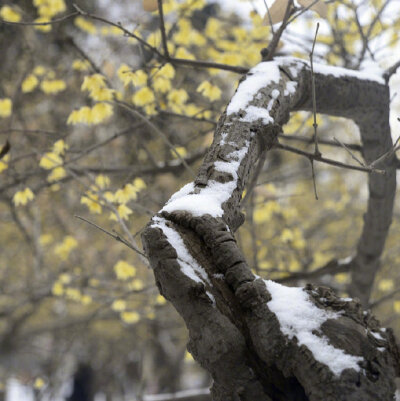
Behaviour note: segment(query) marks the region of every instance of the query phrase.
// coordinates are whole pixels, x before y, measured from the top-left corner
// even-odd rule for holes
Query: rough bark
[[[215,132],[214,141],[205,158],[190,193],[198,194],[213,182],[234,184],[228,198],[222,205],[223,213],[221,217],[198,213],[194,215],[186,211],[170,208],[159,213],[143,232],[143,243],[150,260],[160,292],[171,302],[184,319],[189,331],[190,340],[187,346],[195,358],[213,376],[212,398],[217,401],[318,400],[352,401],[393,400],[395,390],[394,379],[398,372],[398,351],[391,330],[380,330],[379,324],[368,312],[363,312],[359,302],[344,300],[335,296],[329,289],[307,286],[304,290],[313,304],[322,310],[340,313],[339,317],[326,320],[314,335],[326,338],[331,345],[349,355],[360,357],[359,367],[345,369],[336,374],[325,364],[317,360],[312,352],[294,336],[290,338],[284,334],[278,317],[268,306],[271,296],[266,282],[254,276],[236,243],[233,233],[244,221],[239,208],[242,193],[261,153],[273,147],[281,127],[289,118],[290,110],[311,110],[311,74],[307,63],[295,59],[275,61],[263,66],[279,67],[279,79],[270,81],[255,93],[248,105],[267,110],[274,121],[260,119],[249,121],[243,108],[234,113],[226,111],[221,117]],[[364,158],[368,163],[374,160],[392,148],[388,119],[389,107],[389,89],[383,84],[358,77],[316,73],[317,112],[354,119],[360,129]],[[395,188],[395,174],[394,157],[390,156],[378,167],[386,169],[386,175],[372,173],[369,179],[370,196],[363,230],[352,266],[353,283],[350,290],[365,302],[368,298],[390,224]],[[193,259],[184,258],[171,239],[171,233],[179,236]],[[184,265],[198,270],[197,264],[206,271],[206,277],[199,281],[185,271]],[[233,161],[240,165],[233,173],[217,167],[219,163]],[[296,82],[296,90],[288,91],[288,81]],[[254,74],[253,69],[242,81]]]

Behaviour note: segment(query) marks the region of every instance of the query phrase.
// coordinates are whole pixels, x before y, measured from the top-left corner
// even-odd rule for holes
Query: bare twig
[[[334,141],[337,143],[348,152],[353,159],[359,164],[364,167],[365,167],[365,164],[355,156],[353,152],[343,143],[338,139],[336,138],[334,138]]]
[[[368,173],[372,173],[373,172],[381,174],[385,174],[385,171],[369,166],[361,167],[363,166],[355,166],[340,162],[335,160],[329,159],[313,153],[306,152],[296,148],[287,145],[279,144],[281,143],[275,145],[276,148],[284,150],[304,156],[311,160],[313,160],[331,165],[342,168],[360,171]]]
[[[0,22],[9,25],[13,25],[34,26],[39,26],[50,25],[62,22],[81,14],[77,11],[74,12],[69,14],[65,16],[61,17],[45,22],[31,22],[27,21],[13,22],[0,19]]]
[[[163,4],[162,0],[158,0],[158,7],[160,22],[160,29],[162,38],[162,42],[164,50],[164,54],[166,58],[169,58],[170,57],[167,44],[167,38],[166,34],[164,18],[163,9]]]
[[[122,243],[139,254],[143,257],[147,259],[147,256],[142,252],[129,243],[128,241],[121,236],[108,231],[94,223],[88,220],[83,217],[76,215],[73,216],[95,227],[106,234],[113,238],[117,241]]]
[[[309,55],[310,60],[311,76],[312,95],[313,109],[313,121],[315,150],[314,151],[315,155],[321,155],[318,148],[318,143],[317,128],[318,126],[316,116],[316,97],[315,82],[315,78],[313,66],[313,57],[315,45],[319,28],[319,23],[317,23],[315,35],[311,51]]]

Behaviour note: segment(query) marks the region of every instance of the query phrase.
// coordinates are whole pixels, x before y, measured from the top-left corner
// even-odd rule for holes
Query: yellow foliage
[[[168,94],[167,98],[170,103],[178,105],[183,105],[187,101],[189,97],[187,92],[183,89],[172,89]]]
[[[133,311],[125,311],[121,313],[120,316],[123,321],[128,324],[132,324],[136,323],[140,320],[140,316],[137,312]]]
[[[123,299],[120,299],[116,300],[112,303],[111,308],[116,311],[120,312],[125,310],[127,305],[126,306],[126,301],[122,300]]]
[[[162,305],[166,304],[167,300],[160,294],[158,294],[156,298],[156,302],[158,305]]]
[[[59,276],[59,281],[63,284],[69,284],[71,281],[71,276],[69,274],[65,273],[64,273]]]
[[[53,284],[52,289],[52,294],[56,296],[60,296],[64,294],[64,289],[63,284],[57,281]]]
[[[168,79],[173,79],[175,76],[175,70],[173,66],[169,63],[166,63],[164,66],[159,69],[156,75],[158,75]]]
[[[95,180],[96,185],[101,189],[107,188],[110,184],[110,180],[108,176],[101,174],[97,176]]]
[[[174,152],[171,148],[171,152],[174,158],[178,158],[177,157],[176,153],[178,153],[181,158],[185,157],[187,155],[187,151],[185,147],[175,147],[174,150],[175,150]]]
[[[293,232],[290,229],[286,228],[282,231],[280,238],[282,242],[287,242],[285,243],[292,241],[294,238]]]
[[[132,210],[127,206],[125,204],[121,204],[117,207],[117,211],[119,216],[122,220],[128,220],[129,215],[133,214],[132,213]],[[110,218],[111,220],[118,221],[116,214],[112,213],[111,212]]]
[[[392,291],[394,288],[394,281],[391,279],[381,279],[378,283],[378,289],[385,292],[388,291]]]
[[[39,82],[37,78],[34,74],[30,74],[23,80],[21,88],[23,93],[27,93],[31,92],[35,89]]]
[[[122,188],[116,191],[115,195],[114,196],[114,201],[115,201],[121,204],[124,204],[131,200],[135,200],[137,198],[137,194],[138,190],[133,184],[128,183]]]
[[[166,93],[171,90],[171,81],[168,79],[161,76],[160,77],[156,76],[153,80],[153,87],[155,91],[163,93]]]
[[[129,290],[136,291],[140,291],[144,288],[144,284],[142,280],[138,279],[134,279],[136,280],[131,281],[128,286]]]
[[[57,154],[58,155],[63,155],[65,152],[69,147],[65,142],[63,139],[56,141],[53,146],[53,153]]]
[[[61,157],[57,154],[53,152],[48,152],[43,155],[39,163],[39,166],[45,169],[52,169],[59,166],[63,164],[63,161]]]
[[[149,88],[147,87],[143,87],[134,94],[132,98],[132,102],[137,106],[143,106],[153,102],[155,98],[153,91]]]
[[[80,16],[79,16],[75,18],[74,22],[77,27],[86,32],[90,34],[96,34],[97,30],[94,24],[86,19]]]
[[[59,13],[63,12],[66,10],[66,6],[64,0],[33,0],[33,3],[35,7],[37,7],[38,14],[42,17],[45,17],[50,18],[54,16]]]
[[[65,293],[66,297],[70,299],[77,302],[81,300],[81,295],[82,297],[80,290],[75,288],[66,288]]]
[[[136,275],[136,268],[127,262],[123,260],[119,260],[114,266],[114,270],[116,275],[119,280],[126,280]]]
[[[102,213],[102,207],[100,204],[98,199],[98,195],[87,192],[87,196],[82,196],[81,199],[80,203],[86,205],[91,213],[98,214]]]
[[[203,96],[207,98],[211,101],[214,101],[220,99],[221,95],[221,90],[217,86],[213,85],[208,81],[203,81],[197,88],[197,92],[200,92]]]
[[[0,98],[0,117],[2,118],[6,118],[10,116],[12,111],[12,103],[11,99],[7,98]]]
[[[178,58],[191,60],[195,60],[195,56],[184,48],[183,47],[179,47],[176,52],[175,57]]]
[[[395,300],[397,301],[394,301],[393,306],[395,313],[400,314],[400,302],[399,300]]]
[[[42,32],[46,33],[51,31],[52,29],[52,28],[51,24],[48,24],[44,25],[35,25],[34,28],[35,29]],[[52,21],[47,17],[40,17],[36,19],[33,21],[36,23],[46,23]]]
[[[8,164],[10,156],[9,155],[8,153],[7,155],[6,155],[1,159],[0,160],[0,173],[1,173],[8,168]]]
[[[33,200],[35,196],[33,192],[32,192],[30,188],[26,187],[24,190],[16,192],[13,197],[13,203],[16,205],[14,206],[25,205],[30,201]]]
[[[90,96],[93,100],[102,102],[103,101],[112,101],[114,97],[114,90],[107,88],[94,88],[94,89],[90,91]]]
[[[48,176],[47,178],[48,182],[54,182],[60,180],[65,177],[67,176],[67,174],[66,170],[62,167],[55,167]]]
[[[69,235],[64,237],[63,241],[56,246],[55,245],[54,251],[55,255],[56,255],[61,258],[60,259],[64,260],[68,259],[69,255],[73,249],[75,249],[78,245],[78,244],[77,240],[73,237]]]
[[[79,71],[86,71],[90,69],[90,63],[86,60],[81,60],[77,59],[73,61],[72,66],[73,69]]]
[[[11,22],[19,22],[21,19],[21,14],[9,6],[5,5],[6,6],[1,7],[0,12],[0,16],[3,20]]]
[[[84,80],[81,86],[81,90],[83,91],[88,90],[86,91],[91,91],[96,89],[106,87],[105,78],[103,75],[96,73],[97,74],[88,75],[84,77]]]
[[[39,238],[39,243],[42,247],[43,246],[50,244],[53,240],[53,236],[50,234],[42,234]]]
[[[45,67],[44,67],[40,65],[39,65],[34,68],[33,73],[38,76],[40,76],[44,75],[46,71]]]
[[[44,380],[40,377],[37,377],[34,382],[33,387],[38,390],[42,389],[43,388],[45,384]]]
[[[98,124],[103,122],[113,115],[113,109],[112,105],[106,103],[100,102],[102,103],[96,103],[92,108],[85,106],[79,109],[72,111],[69,116],[67,120],[67,124],[76,124],[80,123],[89,125],[94,124]]]
[[[43,80],[40,85],[41,90],[45,93],[48,94],[55,94],[65,90],[66,88],[66,83],[62,80]]]
[[[269,201],[271,202],[266,202],[257,207],[254,212],[253,218],[256,224],[261,223],[266,221],[270,219],[274,213],[276,213],[280,212],[281,208],[279,204],[275,201]]]

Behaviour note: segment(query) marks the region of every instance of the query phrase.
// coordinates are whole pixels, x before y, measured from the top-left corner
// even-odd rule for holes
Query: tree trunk
[[[143,234],[143,243],[150,260],[160,292],[171,302],[184,319],[189,331],[189,350],[200,364],[211,373],[214,380],[212,395],[214,400],[226,401],[301,400],[361,401],[392,400],[395,392],[394,379],[399,370],[399,356],[392,331],[380,329],[378,321],[362,309],[358,301],[338,298],[330,289],[308,285],[303,289],[289,288],[254,276],[236,243],[233,233],[244,221],[240,208],[242,193],[260,155],[274,146],[279,132],[293,110],[312,110],[312,90],[310,69],[307,62],[290,57],[259,64],[243,77],[237,91],[218,123],[212,144],[194,182],[181,189],[150,222]],[[318,112],[353,119],[360,129],[364,158],[368,164],[392,149],[389,121],[389,89],[383,80],[343,69],[315,66],[314,73]],[[348,290],[366,306],[391,221],[395,187],[395,156],[391,154],[374,167],[386,170],[385,174],[371,173],[369,177],[370,196],[356,255],[351,262],[352,284]]]

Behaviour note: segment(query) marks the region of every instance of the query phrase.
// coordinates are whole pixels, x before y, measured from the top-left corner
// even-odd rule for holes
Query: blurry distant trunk
[[[143,242],[151,263],[160,292],[171,302],[183,318],[188,328],[190,339],[188,347],[193,356],[213,376],[212,398],[219,401],[361,401],[393,400],[395,391],[394,377],[399,373],[399,355],[392,331],[381,329],[378,321],[362,309],[358,302],[339,298],[330,289],[308,285],[303,291],[289,288],[255,277],[235,241],[234,233],[244,220],[239,208],[243,190],[255,170],[260,155],[274,146],[282,126],[289,118],[290,110],[313,110],[311,76],[308,63],[297,59],[278,59],[257,65],[243,78],[234,97],[219,121],[212,144],[194,182],[181,189],[149,224],[143,234]],[[392,149],[389,121],[389,89],[382,79],[344,70],[319,66],[315,71],[316,104],[317,112],[349,118],[355,121],[360,129],[364,158],[367,165]],[[396,181],[395,155],[390,154],[375,166],[386,173],[369,173],[369,200],[362,233],[355,257],[349,262],[352,276],[351,295],[359,297],[363,305],[367,304],[391,221]]]
[[[71,395],[67,399],[67,401],[94,401],[95,391],[94,386],[94,376],[93,369],[89,365],[83,364],[78,366],[78,368],[74,375],[73,380],[73,390]]]

